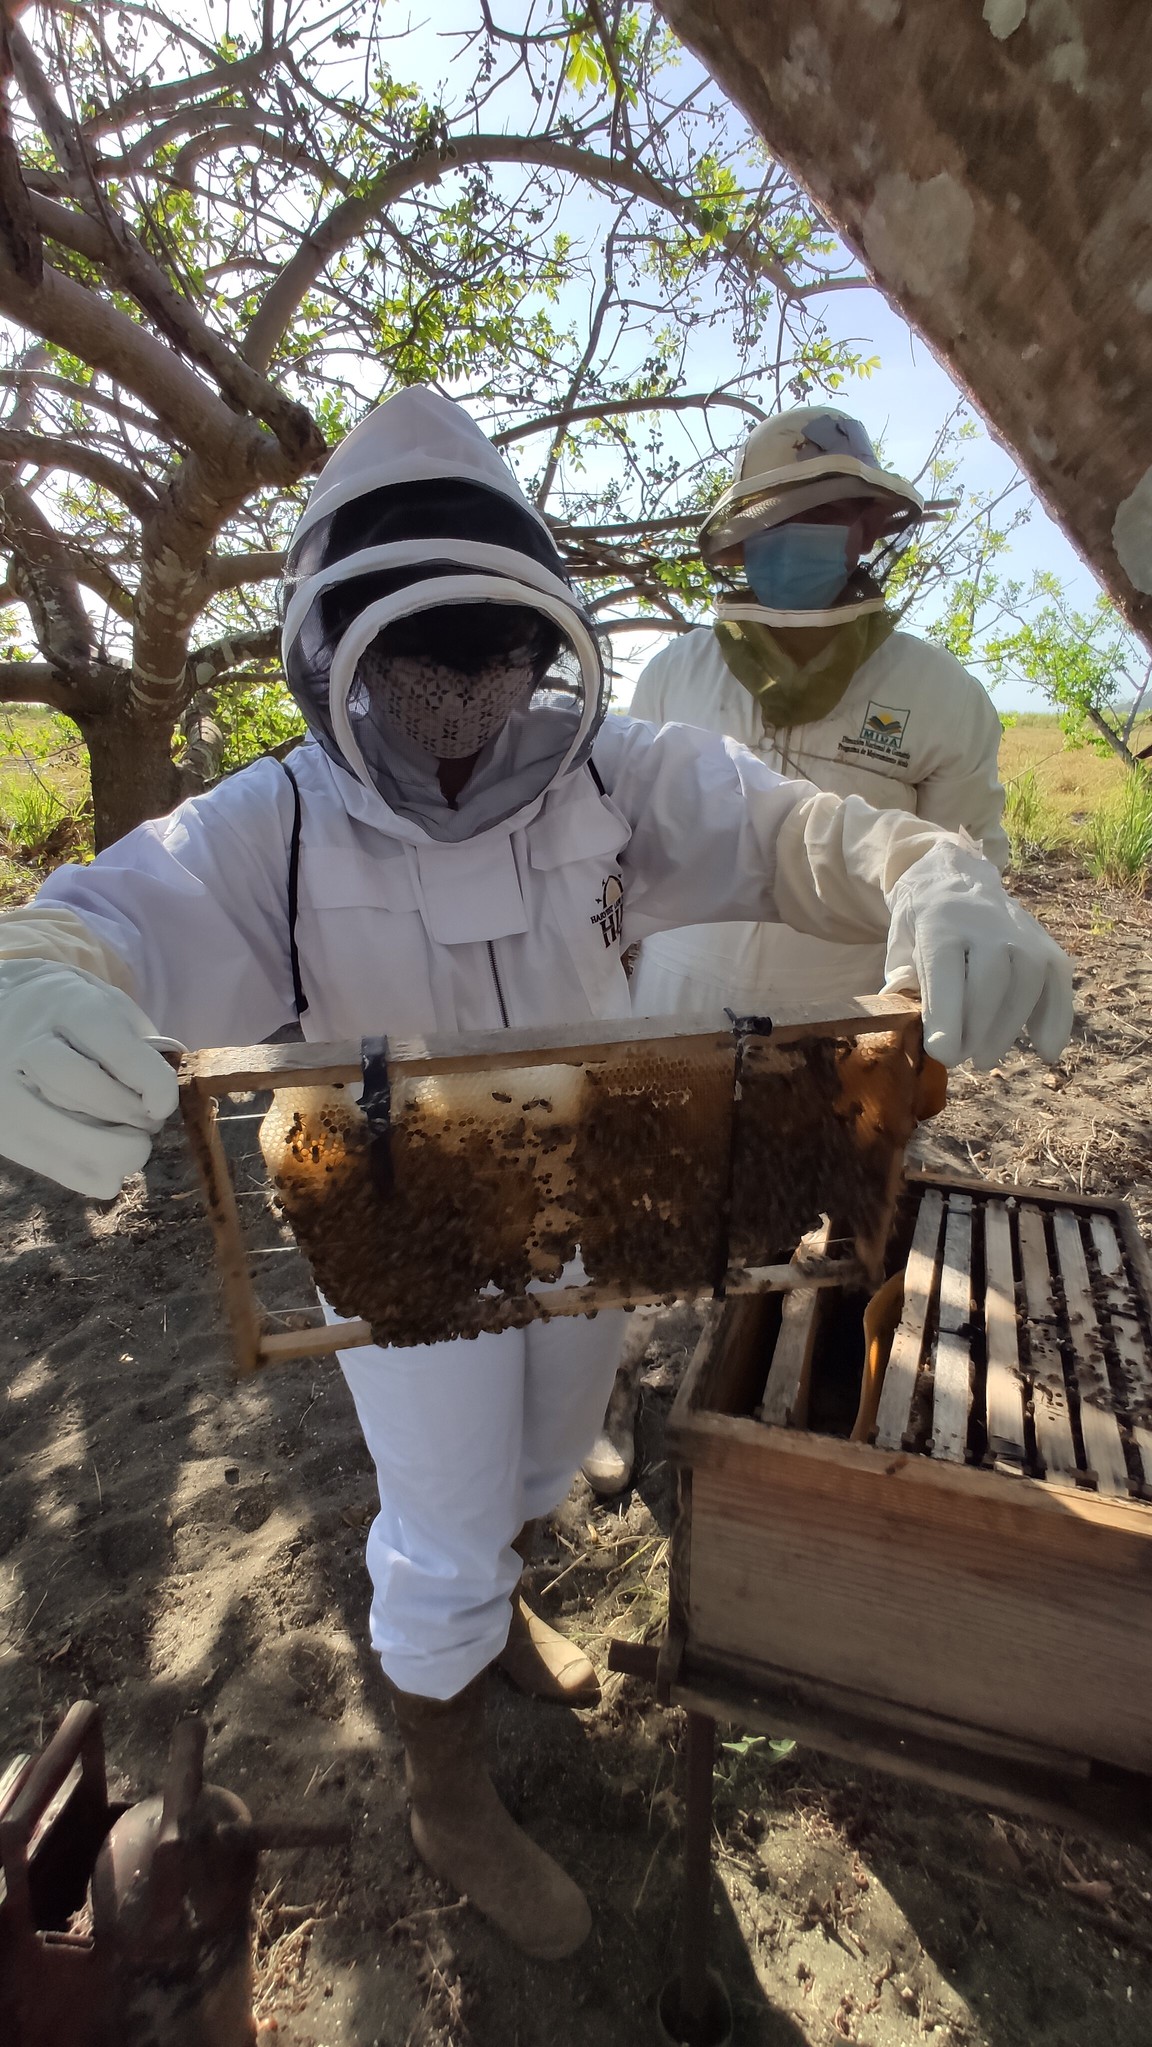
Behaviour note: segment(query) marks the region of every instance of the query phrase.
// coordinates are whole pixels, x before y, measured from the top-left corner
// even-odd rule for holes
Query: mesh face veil
[[[503,728],[519,703],[528,704],[537,684],[557,658],[559,634],[541,615],[523,605],[443,607],[385,629],[367,646],[357,665],[348,709],[352,718],[378,716],[414,746],[438,759],[462,759],[477,753]]]
[[[509,820],[586,759],[603,715],[604,673],[592,626],[570,586],[548,529],[523,499],[499,455],[459,405],[417,389],[388,400],[342,445],[324,472],[289,552],[284,588],[283,654],[286,678],[314,736],[334,760],[383,798],[392,812],[438,839],[455,841]],[[437,762],[477,757],[462,792],[449,804],[438,787]]]

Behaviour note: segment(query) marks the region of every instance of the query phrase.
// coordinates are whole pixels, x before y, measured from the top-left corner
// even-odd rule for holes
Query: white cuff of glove
[[[82,1194],[103,1199],[115,1197],[127,1175],[144,1167],[153,1134],[178,1105],[177,1076],[161,1050],[183,1050],[176,1041],[158,1036],[148,1018],[125,993],[83,970],[44,959],[0,959],[0,1148],[5,1156]]]
[[[886,965],[886,993],[918,986],[921,995],[925,1050],[949,1068],[966,1060],[983,1069],[996,1065],[1025,1028],[1038,1055],[1055,1062],[1069,1039],[1073,1022],[1073,963],[1042,927],[1005,893],[996,868],[972,846],[952,838],[943,840],[905,871],[887,895],[891,918]]]

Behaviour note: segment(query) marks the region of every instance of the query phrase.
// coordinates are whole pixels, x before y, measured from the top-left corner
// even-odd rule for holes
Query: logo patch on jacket
[[[606,877],[600,894],[600,907],[593,912],[591,921],[600,928],[606,950],[619,945],[621,941],[624,899],[624,890],[621,874],[613,873]]]
[[[899,710],[870,701],[860,737],[888,750],[898,751],[901,746],[905,730],[910,714],[908,710]]]
[[[909,755],[904,745],[905,734],[910,717],[910,710],[889,706],[870,700],[858,736],[843,735],[838,750],[841,756],[860,756],[901,766],[908,766]]]

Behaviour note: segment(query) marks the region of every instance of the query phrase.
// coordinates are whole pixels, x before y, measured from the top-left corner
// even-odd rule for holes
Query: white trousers
[[[368,1536],[367,1563],[372,1582],[371,1639],[387,1678],[403,1691],[440,1699],[453,1697],[498,1655],[506,1640],[521,1561],[510,1545],[525,1523],[551,1511],[565,1496],[577,1469],[598,1433],[621,1345],[625,1315],[611,1310],[594,1317],[560,1317],[519,1330],[410,1348],[367,1346],[337,1353],[378,1477],[380,1509]]]

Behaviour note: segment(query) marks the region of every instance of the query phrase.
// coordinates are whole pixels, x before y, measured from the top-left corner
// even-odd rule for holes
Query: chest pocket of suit
[[[329,847],[305,850],[301,863],[299,882],[299,905],[328,913],[352,909],[360,911],[374,909],[395,912],[416,911],[416,896],[404,852],[376,860],[358,848],[341,849]]]
[[[628,1012],[627,987],[620,959],[626,884],[623,857],[632,833],[629,824],[593,786],[565,802],[551,807],[529,830],[530,865],[544,880],[548,901],[594,1014],[605,1017]]]
[[[436,1015],[430,978],[429,946],[404,851],[393,857],[375,858],[359,848],[305,847],[300,862],[298,913],[299,951],[303,981],[309,1000],[307,1034],[311,1037],[354,1037],[375,1031],[403,1034],[436,1028]]]

